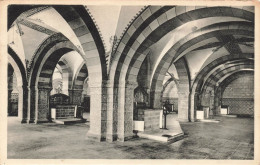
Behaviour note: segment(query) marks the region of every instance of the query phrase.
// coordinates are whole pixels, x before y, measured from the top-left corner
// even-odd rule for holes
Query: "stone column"
[[[93,140],[98,141],[102,141],[106,139],[106,133],[107,115],[106,109],[107,107],[107,97],[106,88],[102,88],[104,87],[104,82],[102,83],[99,82],[95,83],[93,82],[89,84],[90,88],[90,128],[87,134],[87,138]]]
[[[69,93],[68,94],[69,82],[69,73],[63,72],[62,75],[62,93],[68,95]]]
[[[21,123],[27,123],[28,118],[27,118],[28,107],[27,102],[28,104],[28,90],[27,86],[20,86],[18,87],[17,88],[19,93],[18,104],[18,116],[21,120]]]
[[[69,99],[69,104],[73,104],[73,92],[74,90],[73,89],[69,89],[68,91]]]
[[[178,120],[181,121],[188,122],[189,120],[189,93],[186,89],[186,91],[181,88],[180,89],[179,91],[178,89],[178,97],[179,95],[178,100]]]
[[[118,85],[115,85],[115,89],[113,83],[109,82],[108,80],[105,86],[104,84],[104,91],[106,87],[107,95],[107,128],[106,141],[111,142],[117,140],[117,123],[118,125],[117,116],[117,103],[115,103],[118,89]]]
[[[214,101],[215,115],[219,115],[220,114],[221,104],[221,87],[219,87],[216,92],[215,96]]]
[[[82,94],[83,90],[81,89],[71,89],[70,91],[69,89],[69,94],[70,104],[79,105],[81,105]]]
[[[151,91],[150,96],[150,105],[152,105],[152,107],[150,108],[159,109],[157,108],[161,109],[162,108],[161,93],[162,95],[161,91]]]
[[[190,97],[190,103],[191,101],[190,106],[190,119],[192,122],[196,121],[196,114],[197,108],[198,98],[199,94],[197,92],[193,92]]]
[[[214,100],[215,96],[214,91],[211,91],[210,96],[210,101],[209,108],[210,106],[210,111],[212,111],[212,114],[210,115],[212,115],[216,114],[216,110],[214,106]]]
[[[12,105],[11,104],[11,97],[12,89],[8,89],[8,108],[7,112],[8,111],[7,113],[8,117],[11,112]]]
[[[28,88],[28,110],[27,119],[30,120],[26,122],[30,123],[35,123],[36,116],[35,112],[38,104],[38,88],[35,86],[31,86],[29,87]]]
[[[125,84],[125,87],[123,82],[121,82],[122,86],[120,86],[118,94],[118,127],[117,131],[118,135],[118,141],[124,142],[124,141],[129,139],[133,137],[133,108],[134,94],[134,90],[137,86],[137,82],[131,82],[129,81],[125,83]]]
[[[175,64],[179,78],[178,93],[178,120],[181,121],[189,121],[190,115],[190,76],[189,70],[187,62],[185,58],[180,58]]]
[[[38,123],[51,121],[51,116],[49,105],[49,101],[50,93],[52,89],[51,87],[43,87],[39,86],[38,89],[37,94],[38,92],[38,104],[36,105],[35,112],[36,115],[35,119],[35,123]]]

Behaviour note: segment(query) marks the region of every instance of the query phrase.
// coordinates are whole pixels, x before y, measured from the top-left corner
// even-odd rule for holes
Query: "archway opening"
[[[19,96],[19,92],[17,88],[17,77],[11,64],[8,64],[8,112],[8,116],[14,116],[18,117],[18,104]]]

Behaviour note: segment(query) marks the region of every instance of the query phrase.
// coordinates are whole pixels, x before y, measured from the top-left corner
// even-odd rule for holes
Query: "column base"
[[[28,119],[22,119],[21,122],[23,124],[29,123]]]
[[[189,122],[189,120],[188,119],[178,118],[177,121],[182,122]]]
[[[108,142],[112,142],[117,140],[117,134],[107,134],[106,137],[106,141]]]
[[[42,119],[38,120],[35,120],[35,124],[46,123],[51,122],[47,119]]]
[[[197,119],[193,119],[195,118],[191,119],[190,123],[191,122],[196,122]]]
[[[32,124],[30,123],[35,123],[35,119],[29,119],[31,120],[27,121],[27,123]]]
[[[101,136],[101,134],[95,134],[88,132],[86,136],[86,139],[97,142],[105,141],[106,139],[106,138]]]
[[[117,141],[122,142],[124,142],[134,138],[135,136],[133,133],[132,134],[126,135],[120,135],[122,136],[118,135]]]

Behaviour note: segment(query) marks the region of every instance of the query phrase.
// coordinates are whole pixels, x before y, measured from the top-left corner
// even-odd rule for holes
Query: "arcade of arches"
[[[8,116],[18,116],[21,123],[34,123],[51,122],[51,98],[58,95],[66,98],[67,104],[81,106],[83,112],[89,112],[90,127],[87,133],[87,137],[100,141],[124,141],[134,136],[133,132],[136,116],[135,109],[138,105],[145,109],[154,110],[162,109],[165,102],[173,105],[171,110],[176,112],[178,121],[185,122],[196,122],[198,118],[198,111],[208,108],[211,116],[221,115],[222,107],[228,107],[230,115],[254,116],[254,7],[246,6],[223,7],[203,6],[134,6],[130,7],[122,6],[111,10],[115,18],[100,17],[98,6],[58,6],[30,6],[10,5],[8,11]]]

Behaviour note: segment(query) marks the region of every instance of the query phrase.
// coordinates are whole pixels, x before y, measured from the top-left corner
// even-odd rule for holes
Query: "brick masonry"
[[[252,75],[245,75],[247,76],[240,77],[237,79],[231,82],[224,90],[222,98],[222,105],[227,105],[229,106],[230,114],[248,114],[252,115],[254,112],[254,76]]]

